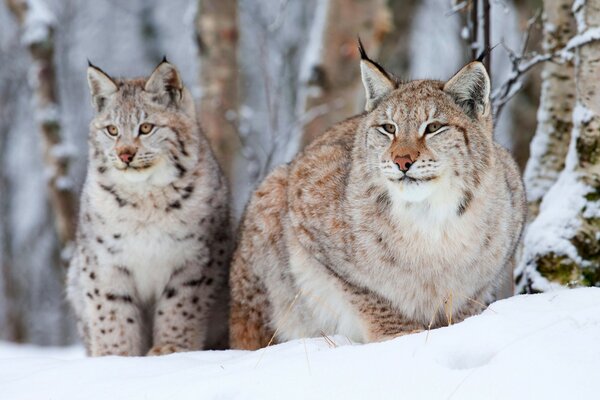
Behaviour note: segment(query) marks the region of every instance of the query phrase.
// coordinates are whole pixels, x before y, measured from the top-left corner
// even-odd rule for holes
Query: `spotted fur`
[[[469,64],[447,82],[424,80],[400,83],[364,55],[361,63],[367,96],[367,112],[335,125],[289,164],[278,168],[268,176],[253,195],[243,220],[239,245],[235,253],[231,271],[232,305],[230,328],[232,347],[254,349],[266,345],[273,336],[278,341],[314,336],[340,334],[359,342],[377,341],[447,323],[448,315],[457,321],[480,311],[511,262],[522,231],[525,211],[522,182],[516,165],[508,153],[493,141],[491,116],[489,110],[489,80],[481,63]],[[399,165],[410,166],[404,172]]]
[[[90,125],[89,144],[89,167],[82,195],[76,248],[68,273],[68,297],[76,313],[81,334],[90,355],[153,355],[211,347],[226,334],[226,310],[216,307],[226,303],[226,280],[231,248],[227,185],[204,136],[199,129],[190,94],[184,87],[174,66],[164,60],[149,78],[115,81],[96,67],[90,66],[88,76],[96,113]],[[153,127],[151,134],[142,134],[140,128],[145,122]],[[122,151],[134,155],[128,164],[119,157]],[[119,136],[111,136],[107,126],[115,126]]]

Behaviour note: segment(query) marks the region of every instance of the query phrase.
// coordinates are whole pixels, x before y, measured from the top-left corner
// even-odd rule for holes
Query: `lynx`
[[[267,345],[271,338],[278,342],[304,337],[341,334],[357,342],[381,341],[411,332],[460,320],[481,311],[506,269],[510,267],[522,230],[525,214],[524,191],[517,165],[506,151],[493,141],[493,129],[489,98],[490,84],[486,70],[480,62],[469,63],[448,81],[420,80],[402,83],[369,58],[360,45],[361,74],[366,93],[366,112],[335,125],[288,164],[275,169],[255,191],[247,208],[230,275],[232,298],[229,341],[234,348],[255,349]]]
[[[226,289],[227,271],[231,247],[227,185],[205,138],[199,128],[191,96],[184,86],[176,68],[164,59],[147,79],[115,80],[98,68],[90,64],[87,73],[95,114],[90,124],[89,143],[89,166],[82,194],[76,248],[68,274],[68,297],[78,319],[79,330],[90,355],[156,355],[204,348],[209,340],[216,341],[219,335],[226,335],[226,313],[215,311],[216,301]],[[222,313],[223,322],[219,324],[217,313]]]

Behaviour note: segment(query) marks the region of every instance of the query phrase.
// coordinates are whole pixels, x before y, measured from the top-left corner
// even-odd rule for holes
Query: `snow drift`
[[[162,357],[138,358],[109,357],[93,359],[85,358],[81,348],[52,349],[0,344],[0,397],[7,400],[30,399],[264,399],[386,399],[391,398],[414,399],[465,399],[598,398],[597,378],[600,374],[600,288],[586,288],[515,297],[494,303],[484,313],[453,326],[401,337],[391,341],[366,345],[351,344],[345,337],[306,339],[269,347],[255,352],[235,351],[181,353]]]

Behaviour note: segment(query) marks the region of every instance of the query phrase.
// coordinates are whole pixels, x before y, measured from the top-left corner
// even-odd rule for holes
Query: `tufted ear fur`
[[[118,86],[111,77],[99,68],[88,62],[89,65],[87,71],[87,79],[92,99],[92,104],[96,112],[101,112],[105,106],[108,98],[118,91]]]
[[[361,76],[366,94],[366,101],[365,110],[368,112],[373,110],[378,102],[386,95],[397,87],[397,84],[393,78],[378,64],[369,58],[364,49],[362,43],[359,38],[358,43],[359,50],[361,57],[360,65],[361,69]]]
[[[155,69],[147,81],[144,88],[145,91],[156,95],[154,100],[166,106],[172,105],[179,106],[182,100],[184,88],[180,75],[175,66],[168,62],[165,57]]]
[[[444,85],[444,89],[464,111],[468,115],[472,118],[477,118],[488,115],[490,108],[490,79],[484,66],[481,62],[475,61],[465,66],[458,72]]]

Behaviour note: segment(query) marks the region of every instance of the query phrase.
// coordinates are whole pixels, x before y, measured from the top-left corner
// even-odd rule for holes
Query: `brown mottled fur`
[[[253,195],[243,220],[240,240],[231,269],[232,306],[230,326],[231,344],[234,348],[255,349],[266,345],[274,334],[277,341],[328,334],[342,334],[358,342],[377,341],[418,330],[447,323],[445,312],[451,313],[455,322],[480,311],[499,281],[503,270],[511,260],[520,237],[525,213],[523,189],[518,170],[510,155],[492,140],[492,121],[489,111],[489,79],[480,63],[469,64],[448,82],[423,80],[400,84],[365,55],[361,64],[367,95],[367,112],[334,126],[287,165],[278,168],[268,176]],[[402,171],[398,160],[406,155],[413,161],[408,170]]]

